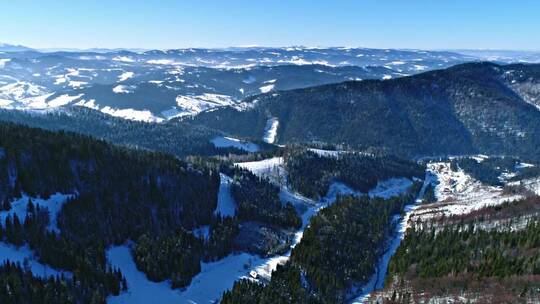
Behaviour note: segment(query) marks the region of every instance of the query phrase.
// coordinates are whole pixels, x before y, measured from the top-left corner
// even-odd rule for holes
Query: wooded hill
[[[432,71],[412,76],[388,80],[374,80],[356,81],[259,95],[245,100],[254,103],[253,109],[242,111],[226,108],[200,114],[192,119],[193,123],[224,131],[233,135],[261,139],[268,119],[274,117],[280,121],[276,141],[282,144],[316,142],[344,144],[359,148],[380,147],[394,154],[410,156],[484,153],[489,154],[521,156],[526,159],[538,159],[540,154],[540,112],[536,106],[535,93],[540,85],[540,65],[498,65],[491,63],[467,63],[442,70]]]

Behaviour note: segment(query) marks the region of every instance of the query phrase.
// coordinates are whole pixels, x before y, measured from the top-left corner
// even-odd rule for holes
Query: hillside
[[[119,293],[123,275],[109,266],[105,258],[105,246],[135,240],[144,233],[151,236],[168,235],[176,231],[190,230],[202,224],[209,224],[213,221],[213,212],[216,207],[220,176],[214,171],[189,165],[169,155],[131,150],[111,145],[105,142],[70,133],[55,133],[11,124],[1,123],[0,128],[0,198],[3,202],[0,214],[0,239],[17,247],[28,245],[40,262],[69,272],[78,286],[73,297],[83,302],[89,302],[93,296],[96,302],[102,302],[107,295]],[[195,258],[202,259],[201,252]]]
[[[540,275],[539,227],[538,220],[539,197],[533,197],[526,199],[480,210],[468,215],[454,217],[434,223],[427,223],[427,229],[411,228],[390,263],[386,289],[372,296],[370,303],[399,303],[449,301],[461,302],[465,299],[479,303],[537,303],[539,295]]]
[[[348,145],[361,148],[378,147],[400,154],[409,156],[482,153],[489,154],[510,154],[528,158],[538,158],[540,143],[540,112],[537,107],[537,95],[540,78],[540,65],[498,65],[490,63],[468,63],[445,69],[397,79],[356,81],[295,90],[264,94],[247,99],[245,102],[256,104],[253,108],[243,111],[227,108],[201,113],[193,119],[194,123],[221,130],[233,135],[261,139],[268,130],[267,122],[271,119],[277,121],[277,143],[322,142]]]

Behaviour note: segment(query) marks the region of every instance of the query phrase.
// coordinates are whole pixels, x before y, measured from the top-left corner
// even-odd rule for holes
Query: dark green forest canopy
[[[286,150],[284,154],[285,166],[288,173],[288,181],[293,188],[306,196],[313,198],[321,197],[325,195],[330,185],[334,181],[339,181],[356,190],[366,193],[377,185],[378,181],[386,180],[393,177],[420,178],[425,177],[424,168],[415,162],[385,153],[369,154],[357,152],[344,152],[335,157],[321,156],[314,152],[309,150],[299,149]]]
[[[385,241],[393,231],[392,218],[403,210],[403,206],[411,202],[416,194],[417,186],[412,192],[406,195],[387,200],[381,199],[371,199],[365,196],[359,197],[346,196],[340,197],[334,204],[324,209],[312,218],[308,227],[304,232],[302,240],[292,251],[290,261],[283,266],[277,268],[268,284],[264,285],[246,280],[237,281],[232,290],[225,293],[223,297],[223,303],[342,303],[345,299],[347,291],[355,284],[363,283],[374,273],[376,264],[385,247]]]

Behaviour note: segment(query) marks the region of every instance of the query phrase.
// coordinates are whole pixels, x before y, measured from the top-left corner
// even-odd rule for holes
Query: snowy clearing
[[[128,108],[129,109],[114,109],[108,106],[101,108],[101,112],[108,114],[112,116],[128,119],[136,121],[153,122],[162,122],[164,119],[155,116],[148,110],[136,110]]]
[[[277,118],[270,118],[267,122],[264,133],[263,140],[264,141],[268,143],[274,143],[276,139],[279,122]]]
[[[58,107],[66,105],[82,97],[83,95],[84,94],[74,95],[76,96],[71,96],[67,94],[63,94],[49,101],[48,104],[49,107]]]
[[[228,148],[230,147],[235,148],[246,151],[247,152],[255,152],[259,151],[259,146],[253,143],[230,137],[226,137],[218,136],[211,140],[211,142],[215,147],[220,148]]]
[[[199,114],[201,112],[209,110],[214,108],[228,106],[233,106],[237,103],[230,97],[232,96],[209,93],[205,93],[200,95],[179,95],[176,97],[176,101],[178,109],[177,117],[187,116]]]
[[[267,93],[273,90],[275,86],[274,84],[269,84],[264,86],[263,86],[259,88],[260,92],[263,93]]]
[[[232,196],[230,188],[232,181],[230,177],[220,172],[220,186],[218,196],[218,202],[216,210],[215,209],[214,214],[219,214],[222,216],[234,216],[236,213],[236,204]]]
[[[4,68],[6,64],[10,61],[12,60],[10,59],[0,59],[0,68]]]
[[[134,87],[130,86],[122,85],[118,85],[114,87],[113,87],[112,91],[117,94],[129,94],[134,92]]]
[[[246,169],[250,171],[257,176],[267,178],[271,182],[276,185],[281,186],[285,184],[284,182],[286,178],[286,172],[284,171],[283,164],[284,160],[283,157],[274,157],[272,158],[266,159],[259,161],[247,162],[235,163],[236,166]]]
[[[134,72],[125,72],[120,75],[119,76],[118,82],[122,82],[130,78],[134,77]]]
[[[250,268],[255,267],[263,263],[263,259],[246,253],[235,255],[230,255],[216,262],[208,263],[201,263],[201,272],[193,278],[192,283],[184,290],[175,290],[170,288],[170,283],[166,281],[158,283],[152,282],[147,279],[145,274],[137,269],[127,245],[113,247],[107,250],[107,260],[115,267],[119,267],[126,278],[129,290],[117,296],[112,296],[108,298],[108,303],[115,304],[135,304],[139,303],[144,304],[153,302],[162,304],[173,303],[213,303],[218,301],[224,291],[231,289],[235,281],[246,276]]]
[[[74,196],[70,194],[65,194],[57,193],[52,195],[51,195],[49,199],[44,199],[37,197],[30,197],[24,194],[22,197],[11,202],[11,209],[8,211],[0,211],[0,224],[4,226],[7,217],[11,217],[15,215],[20,219],[21,223],[26,219],[28,202],[30,198],[34,205],[42,208],[46,208],[49,212],[49,218],[50,220],[48,228],[52,231],[59,232],[57,225],[57,215],[66,201]]]
[[[18,248],[10,244],[0,242],[0,264],[8,260],[15,263],[19,263],[23,265],[26,260],[34,276],[42,278],[47,278],[51,276],[58,276],[62,274],[66,277],[71,277],[71,273],[66,271],[59,271],[54,269],[49,266],[42,264],[35,260],[33,252],[27,246],[23,246]]]

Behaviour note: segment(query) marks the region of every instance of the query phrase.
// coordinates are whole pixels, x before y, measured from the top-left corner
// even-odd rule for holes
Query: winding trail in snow
[[[331,184],[326,196],[316,201],[307,198],[286,187],[286,173],[283,167],[283,158],[277,157],[253,162],[237,163],[237,166],[244,168],[261,177],[268,177],[270,181],[280,186],[280,200],[284,203],[289,202],[297,207],[303,207],[304,211],[301,216],[302,220],[302,227],[294,233],[294,238],[288,252],[282,255],[264,258],[248,253],[232,254],[218,261],[209,263],[201,263],[201,272],[194,277],[190,286],[183,290],[174,290],[170,288],[170,282],[166,281],[158,283],[152,282],[147,279],[145,274],[136,269],[136,266],[130,253],[129,245],[118,246],[108,249],[107,256],[112,265],[121,269],[126,278],[129,290],[117,296],[108,298],[108,303],[146,303],[150,302],[165,303],[217,303],[224,292],[232,288],[236,280],[248,277],[250,271],[255,271],[261,279],[270,279],[272,271],[276,269],[277,265],[284,263],[289,259],[292,249],[301,241],[304,231],[309,224],[311,218],[324,208],[335,202],[338,194],[362,195],[363,193],[355,191],[344,184],[337,182]],[[218,197],[223,201],[218,203],[216,212],[225,213],[233,213],[236,205],[228,192],[231,181],[227,176],[221,176],[222,183]],[[380,195],[400,192],[384,188]],[[404,185],[394,182],[395,185]]]
[[[349,303],[352,304],[356,304],[365,303],[373,291],[380,289],[384,287],[384,280],[386,276],[390,259],[395,253],[405,235],[406,230],[408,227],[408,222],[411,215],[417,207],[418,207],[424,196],[428,185],[434,182],[435,176],[430,171],[426,171],[426,173],[422,187],[414,201],[404,207],[404,216],[398,215],[394,216],[393,223],[397,223],[394,232],[388,241],[387,249],[383,253],[375,270],[375,272],[367,283],[353,291],[353,293],[357,293]]]

